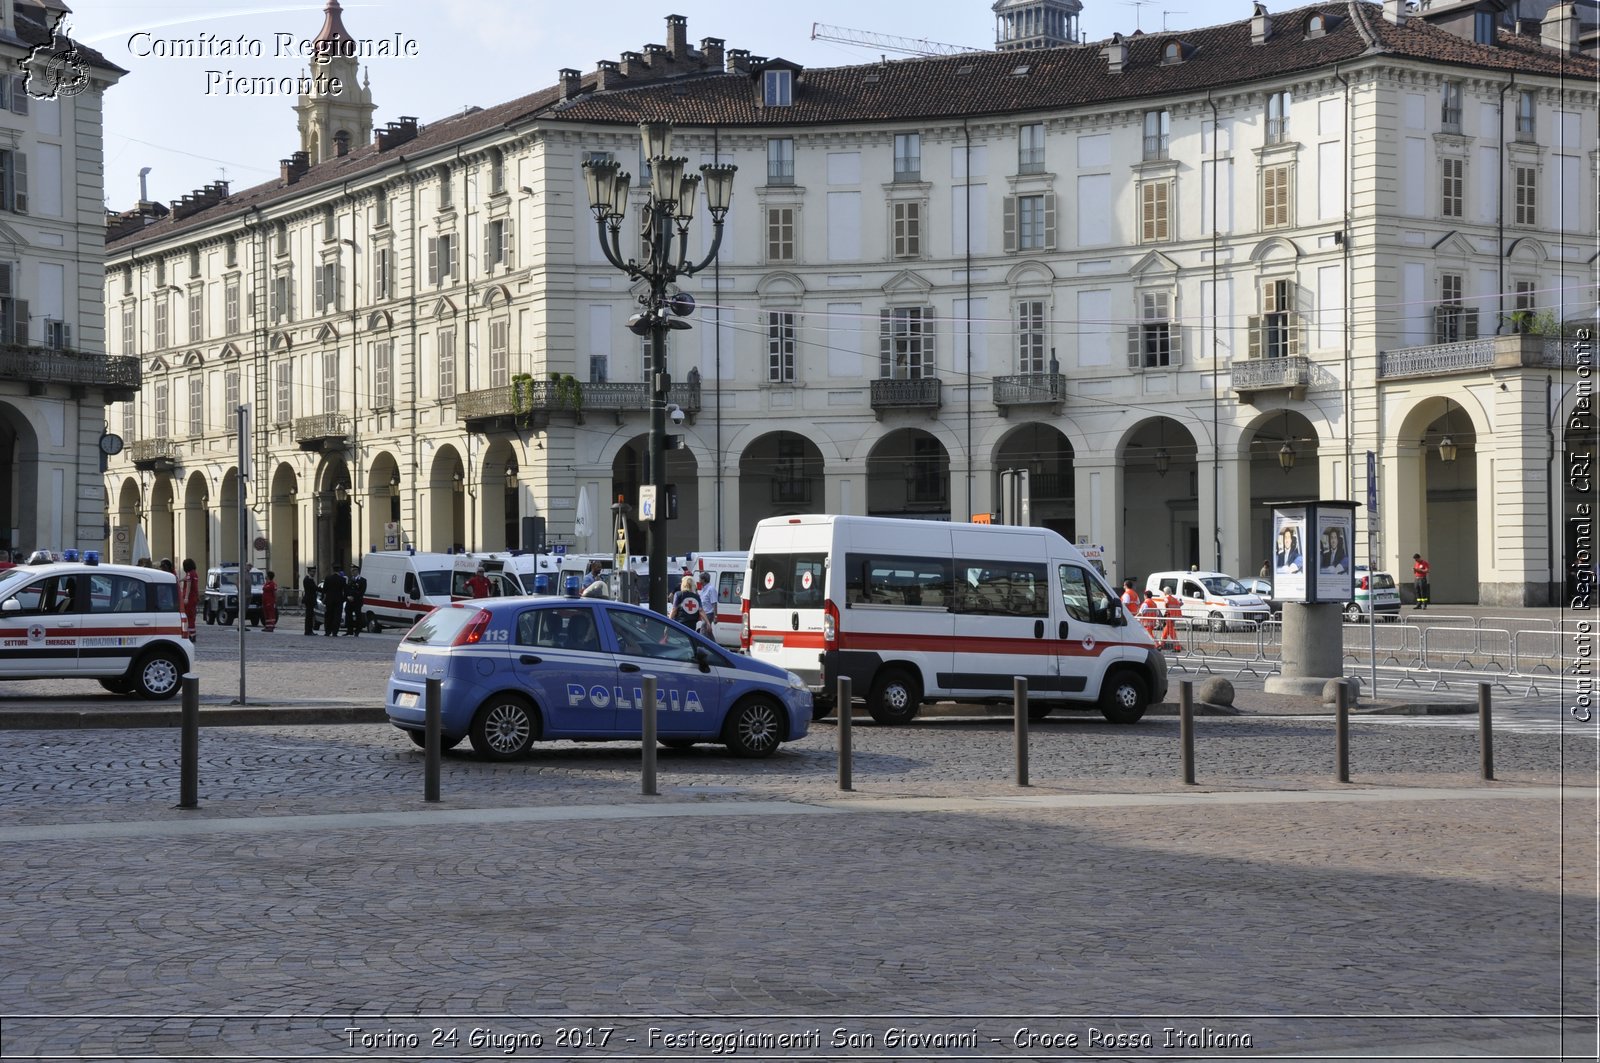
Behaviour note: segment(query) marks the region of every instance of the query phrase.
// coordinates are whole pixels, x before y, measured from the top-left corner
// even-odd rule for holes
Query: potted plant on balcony
[[[584,397],[582,384],[574,375],[552,371],[549,375],[551,384],[553,404],[557,406],[565,406],[573,411],[580,424],[583,420],[583,407]]]

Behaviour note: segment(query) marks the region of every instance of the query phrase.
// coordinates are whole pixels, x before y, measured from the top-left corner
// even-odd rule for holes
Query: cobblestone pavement
[[[513,765],[446,755],[440,805],[422,804],[422,756],[388,726],[206,729],[202,737],[200,810],[177,811],[177,734],[168,730],[0,731],[0,1058],[718,1058],[733,1032],[789,1037],[786,1043],[730,1053],[748,1058],[1230,1059],[1249,1055],[1391,1058],[1595,1058],[1596,744],[1583,735],[1497,734],[1497,783],[1478,781],[1476,736],[1447,727],[1352,725],[1352,786],[1332,783],[1333,732],[1326,721],[1238,717],[1197,720],[1198,788],[1177,786],[1177,721],[1157,717],[1126,729],[1087,719],[1049,720],[1033,729],[1030,789],[1011,786],[1012,738],[1003,721],[929,720],[910,728],[857,728],[854,795],[837,791],[831,724],[765,762],[736,761],[717,746],[661,754],[661,797],[639,796],[637,746],[557,744]]]

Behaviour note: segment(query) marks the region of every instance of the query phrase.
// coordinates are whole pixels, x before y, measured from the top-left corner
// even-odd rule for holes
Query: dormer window
[[[763,102],[765,106],[784,107],[791,106],[793,98],[793,70],[768,70],[763,73]]]
[[[1474,13],[1474,42],[1486,45],[1494,45],[1497,40],[1496,16],[1493,12],[1480,10]]]
[[[1320,14],[1313,14],[1307,20],[1305,26],[1305,34],[1307,38],[1320,38],[1327,32],[1327,23],[1325,17]]]
[[[1173,41],[1167,43],[1163,49],[1162,61],[1163,65],[1171,65],[1183,62],[1183,48],[1180,42]]]

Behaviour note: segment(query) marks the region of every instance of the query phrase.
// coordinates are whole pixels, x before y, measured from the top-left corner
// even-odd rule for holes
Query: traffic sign
[[[657,485],[641,485],[639,489],[639,507],[638,520],[643,521],[656,521]]]

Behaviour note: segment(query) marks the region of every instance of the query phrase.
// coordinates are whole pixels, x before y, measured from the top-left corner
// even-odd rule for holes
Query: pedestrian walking
[[[1145,597],[1137,613],[1140,622],[1154,641],[1157,636],[1157,629],[1160,613],[1154,589],[1146,589]]]
[[[191,558],[186,558],[182,563],[183,574],[179,581],[179,591],[178,600],[184,637],[196,642],[196,621],[200,599],[200,582],[195,561]]]
[[[304,619],[304,635],[309,636],[315,634],[319,590],[315,567],[308,565],[302,584],[301,597],[305,612]]]
[[[1130,578],[1123,581],[1123,591],[1121,597],[1122,604],[1126,607],[1130,614],[1137,614],[1141,603],[1134,579]]]
[[[359,566],[354,566],[348,581],[346,600],[346,634],[353,637],[359,636],[362,623],[367,585],[367,580],[361,574]]]
[[[1177,640],[1176,620],[1182,617],[1182,600],[1172,589],[1166,592],[1164,601],[1165,609],[1164,613],[1165,621],[1161,636],[1162,648],[1181,653],[1184,647]]]
[[[347,584],[341,570],[336,566],[324,580],[322,587],[324,635],[328,637],[337,637],[340,631],[341,621],[345,608]]]
[[[1413,567],[1415,606],[1416,610],[1426,610],[1430,600],[1430,585],[1429,576],[1431,568],[1428,562],[1418,553],[1413,554]]]
[[[709,638],[714,638],[714,624],[718,606],[716,589],[711,573],[702,571],[699,575],[698,595],[701,607],[700,631]]]
[[[262,621],[265,632],[271,633],[275,630],[278,614],[277,598],[278,586],[275,581],[275,572],[267,569],[262,591]]]

